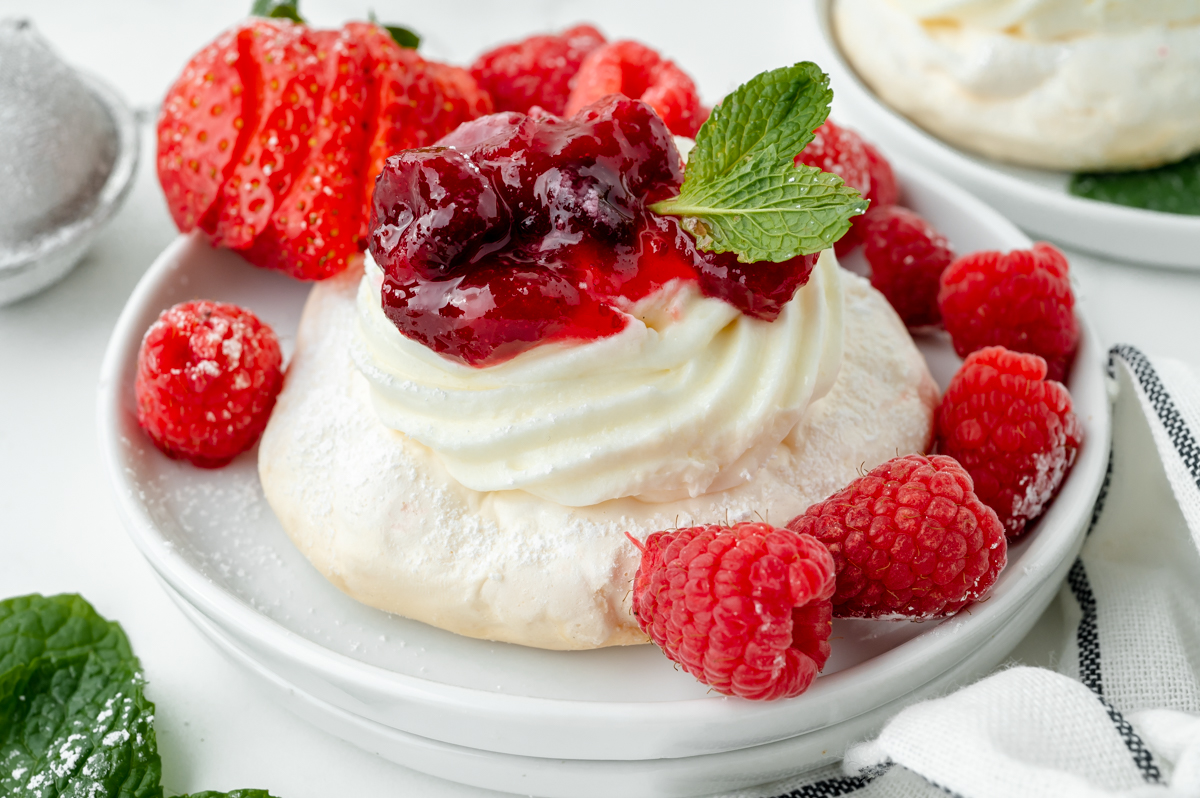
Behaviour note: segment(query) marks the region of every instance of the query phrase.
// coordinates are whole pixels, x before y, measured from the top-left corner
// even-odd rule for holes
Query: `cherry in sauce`
[[[445,355],[475,366],[495,364],[544,341],[590,340],[620,332],[628,321],[622,310],[674,279],[695,280],[703,294],[725,300],[752,317],[773,321],[798,287],[806,283],[818,256],[804,256],[780,263],[739,264],[735,255],[702,252],[675,218],[655,215],[646,206],[677,194],[683,178],[683,161],[665,124],[646,103],[611,94],[567,120],[534,109],[533,114],[499,113],[466,123],[429,148],[403,151],[389,158],[376,183],[371,215],[370,251],[384,273],[382,300],[384,312],[403,334]]]

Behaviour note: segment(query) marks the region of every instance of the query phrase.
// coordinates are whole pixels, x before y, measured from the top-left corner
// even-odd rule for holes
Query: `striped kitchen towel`
[[[1110,465],[1085,544],[1061,591],[1065,628],[1057,668],[1009,667],[947,696],[907,707],[889,722],[876,739],[850,747],[841,764],[760,788],[730,794],[727,798],[945,798],[1115,798],[1119,796],[1200,796],[1200,383],[1182,363],[1151,359],[1130,345],[1111,349],[1109,370],[1117,391]]]

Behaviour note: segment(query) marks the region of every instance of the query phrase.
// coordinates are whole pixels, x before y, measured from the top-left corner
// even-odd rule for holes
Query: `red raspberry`
[[[954,253],[944,236],[939,234],[920,216],[907,208],[891,205],[871,209],[856,221],[864,247],[864,254],[871,267],[871,284],[885,296],[908,327],[936,324],[941,320],[937,302],[940,275],[954,259]]]
[[[1022,534],[1028,522],[1040,515],[1057,491],[1073,463],[1082,440],[1082,429],[1072,409],[1071,395],[1061,383],[1044,379],[1048,368],[1040,356],[1013,352],[1001,347],[988,347],[970,354],[947,388],[936,415],[938,451],[958,459],[971,475],[980,499],[995,510],[1011,537]]]
[[[710,111],[701,105],[696,88],[691,78],[672,62],[664,59],[655,51],[635,41],[618,41],[597,48],[588,55],[580,67],[564,113],[568,118],[604,96],[617,93],[646,102],[654,109],[675,135],[694,137]]]
[[[238,454],[252,447],[265,427],[282,382],[280,349],[274,332],[251,313],[233,305],[202,300],[182,303],[164,311],[144,336],[139,353],[135,391],[139,424],[167,456],[185,459],[200,467],[213,468],[225,465]]]
[[[1048,377],[1063,381],[1077,347],[1080,330],[1074,312],[1075,299],[1069,281],[1067,259],[1058,249],[1048,243],[1038,243],[1030,250],[1016,250],[1006,253],[987,251],[964,256],[953,263],[942,274],[938,299],[944,323],[958,353],[962,357],[985,346],[1004,346],[1011,350],[1036,354],[1046,360]]]
[[[720,693],[759,700],[793,697],[805,691],[828,658],[831,617],[829,598],[834,590],[834,562],[826,548],[814,539],[766,524],[745,522],[729,527],[713,525],[653,533],[646,539],[633,590],[633,610],[641,627],[670,659],[681,664],[685,670]]]
[[[814,536],[828,547],[836,563],[837,585],[832,607],[836,617],[934,617],[952,614],[990,589],[1006,562],[1007,547],[1004,531],[995,513],[976,496],[969,473],[951,457],[911,455],[890,460],[790,521],[787,528]]]
[[[516,43],[503,45],[480,56],[469,69],[480,87],[490,94],[497,112],[512,111],[526,114],[534,105],[559,116],[564,113],[576,75],[585,57],[606,42],[605,37],[591,25],[579,25],[556,35],[537,35]]]
[[[797,165],[803,164],[836,174],[849,186],[859,191],[865,199],[876,200],[872,177],[873,171],[879,173],[883,179],[881,187],[885,199],[895,200],[895,183],[890,167],[880,154],[854,131],[828,120],[814,131],[814,139],[793,159]],[[835,243],[835,252],[840,255],[848,254],[859,242],[857,218],[849,231]],[[890,177],[890,186],[886,181]]]

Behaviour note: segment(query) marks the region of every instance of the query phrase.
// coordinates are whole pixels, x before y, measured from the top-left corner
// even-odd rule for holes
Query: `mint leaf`
[[[401,47],[409,49],[418,49],[421,39],[419,35],[410,29],[401,26],[387,25],[383,25],[384,29],[387,30],[392,39]]]
[[[1154,169],[1120,172],[1074,174],[1069,185],[1069,192],[1089,199],[1162,212],[1200,216],[1200,154],[1195,154],[1181,161]]]
[[[103,619],[82,597],[73,594],[48,597],[33,595],[0,601],[0,796],[7,798],[162,798],[161,767],[153,725],[155,705],[146,698],[140,666],[120,625]],[[191,798],[274,798],[266,790],[248,789],[226,793],[212,792],[195,793]]]
[[[153,727],[154,705],[145,698],[140,667],[120,626],[103,620],[80,596],[67,595],[54,597],[26,596],[0,602],[0,794],[14,798],[161,798],[161,768]]]
[[[251,16],[256,16],[270,18],[279,18],[288,19],[302,24],[306,21],[298,14],[298,0],[255,0],[250,11]]]
[[[832,95],[825,75],[810,61],[760,74],[738,88],[717,107],[698,133],[678,196],[649,206],[656,213],[683,217],[681,225],[694,235],[701,250],[737,253],[740,262],[779,261],[827,249],[849,229],[851,217],[863,213],[868,203],[837,176],[793,161],[795,157],[812,139],[813,131],[826,120]]]
[[[689,153],[687,176],[694,180],[707,181],[727,173],[742,159],[762,152],[774,144],[778,153],[795,156],[813,139],[813,131],[826,120],[833,95],[829,85],[829,78],[813,62],[802,62],[792,66],[761,73],[736,90],[713,109],[710,117],[697,133],[695,148]]]

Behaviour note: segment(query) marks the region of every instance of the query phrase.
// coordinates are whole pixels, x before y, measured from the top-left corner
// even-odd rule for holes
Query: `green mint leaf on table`
[[[103,619],[84,599],[74,594],[49,597],[31,595],[0,601],[0,796],[7,798],[162,798],[161,767],[154,728],[154,704],[145,697],[140,666],[120,625]],[[200,792],[191,798],[274,798],[264,790],[239,790],[228,793]]]
[[[1073,175],[1068,188],[1072,194],[1094,200],[1168,213],[1192,215],[1200,215],[1200,152],[1178,162],[1153,169],[1123,172],[1085,173]]]
[[[409,49],[418,49],[421,41],[421,37],[417,33],[406,27],[391,25],[381,25],[378,21],[374,11],[368,11],[368,17],[369,21],[378,25],[386,30],[394,41],[401,47]]]
[[[161,798],[161,766],[153,727],[154,705],[144,696],[139,664],[120,626],[102,619],[82,597],[67,595],[48,598],[30,596],[0,601],[0,794],[14,798]]]
[[[682,216],[681,225],[695,237],[701,250],[737,253],[740,262],[781,261],[827,249],[849,229],[851,217],[865,212],[867,201],[835,175],[794,161],[796,155],[813,139],[813,131],[826,120],[832,95],[827,77],[814,63],[804,62],[760,74],[738,88],[716,108],[697,134],[679,196],[649,206],[656,214]]]
[[[288,19],[300,23],[306,22],[298,13],[298,0],[255,0],[250,11],[251,16]]]

